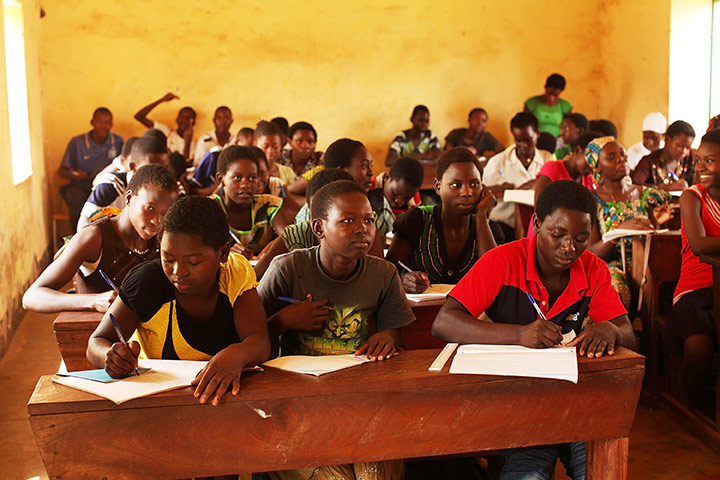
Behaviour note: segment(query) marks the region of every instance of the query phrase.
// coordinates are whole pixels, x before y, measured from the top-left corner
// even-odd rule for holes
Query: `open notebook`
[[[318,356],[292,355],[275,358],[264,363],[261,365],[293,372],[317,376],[362,364],[371,361],[367,358],[349,354],[347,355],[330,355]]]
[[[516,345],[480,345],[472,344],[459,347],[450,367],[450,373],[461,374],[473,374],[496,375],[548,378],[566,380],[577,383],[578,373],[576,351],[576,347],[565,347],[541,349],[534,349]]]
[[[518,203],[530,206],[534,206],[534,201],[535,193],[533,189],[522,190],[520,189],[509,189],[504,191],[503,198],[504,202]]]
[[[455,285],[449,284],[432,284],[425,292],[418,294],[412,294],[406,293],[406,297],[408,301],[416,303],[423,303],[440,304],[444,301],[446,296]]]

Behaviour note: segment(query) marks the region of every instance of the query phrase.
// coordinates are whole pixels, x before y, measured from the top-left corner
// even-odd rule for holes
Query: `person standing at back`
[[[559,98],[566,86],[566,80],[562,75],[555,73],[548,77],[546,81],[544,94],[531,97],[524,103],[524,111],[532,113],[538,119],[539,125],[538,132],[548,132],[557,138],[560,134],[561,124],[565,114],[569,113],[572,109],[572,105],[567,100]]]

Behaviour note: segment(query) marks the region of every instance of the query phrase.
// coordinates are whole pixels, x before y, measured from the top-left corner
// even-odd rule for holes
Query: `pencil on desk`
[[[430,286],[430,282],[414,271],[406,265],[400,261],[398,259],[397,263],[404,269],[409,273],[413,275],[414,277],[422,282],[426,283],[429,287]]]
[[[122,345],[129,349],[129,347],[126,341],[125,340],[119,325],[116,320],[113,314],[111,313],[110,312],[109,316],[113,326],[118,336],[120,341],[121,341]],[[140,374],[138,370],[137,367],[134,367],[134,372],[139,378]]]

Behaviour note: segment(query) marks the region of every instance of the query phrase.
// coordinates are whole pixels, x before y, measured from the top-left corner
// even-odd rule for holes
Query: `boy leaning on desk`
[[[632,348],[635,342],[626,310],[611,285],[610,273],[605,263],[586,249],[596,217],[597,203],[588,188],[570,180],[561,180],[549,184],[538,197],[532,225],[536,235],[497,247],[484,254],[449,294],[432,327],[433,335],[449,342],[488,344],[517,344],[533,348],[547,348],[560,344],[563,335],[573,330],[578,336],[567,346],[577,346],[579,355],[595,358],[614,354],[615,345]],[[584,479],[586,458],[584,441],[564,444],[516,448],[500,451],[506,461],[501,474],[503,480],[525,478],[551,479],[557,458],[561,459],[569,476],[575,480]],[[490,318],[490,322],[476,319],[483,311]],[[528,296],[533,299],[540,311],[536,311]]]

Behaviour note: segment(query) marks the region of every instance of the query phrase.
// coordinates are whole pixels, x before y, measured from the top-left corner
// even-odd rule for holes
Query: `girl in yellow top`
[[[197,387],[194,394],[202,404],[210,400],[216,406],[230,385],[234,396],[239,390],[239,381],[242,368],[265,361],[269,355],[269,342],[264,310],[255,289],[257,283],[254,272],[248,261],[240,255],[229,252],[227,219],[218,205],[209,198],[192,196],[179,199],[168,211],[163,221],[160,234],[161,259],[137,265],[126,277],[115,300],[90,339],[87,352],[88,360],[97,367],[104,368],[114,379],[128,375],[137,364],[137,357],[210,361],[193,382]],[[130,341],[127,347],[121,344],[112,326],[109,314],[114,315],[124,335],[128,337],[135,332],[137,340]]]

